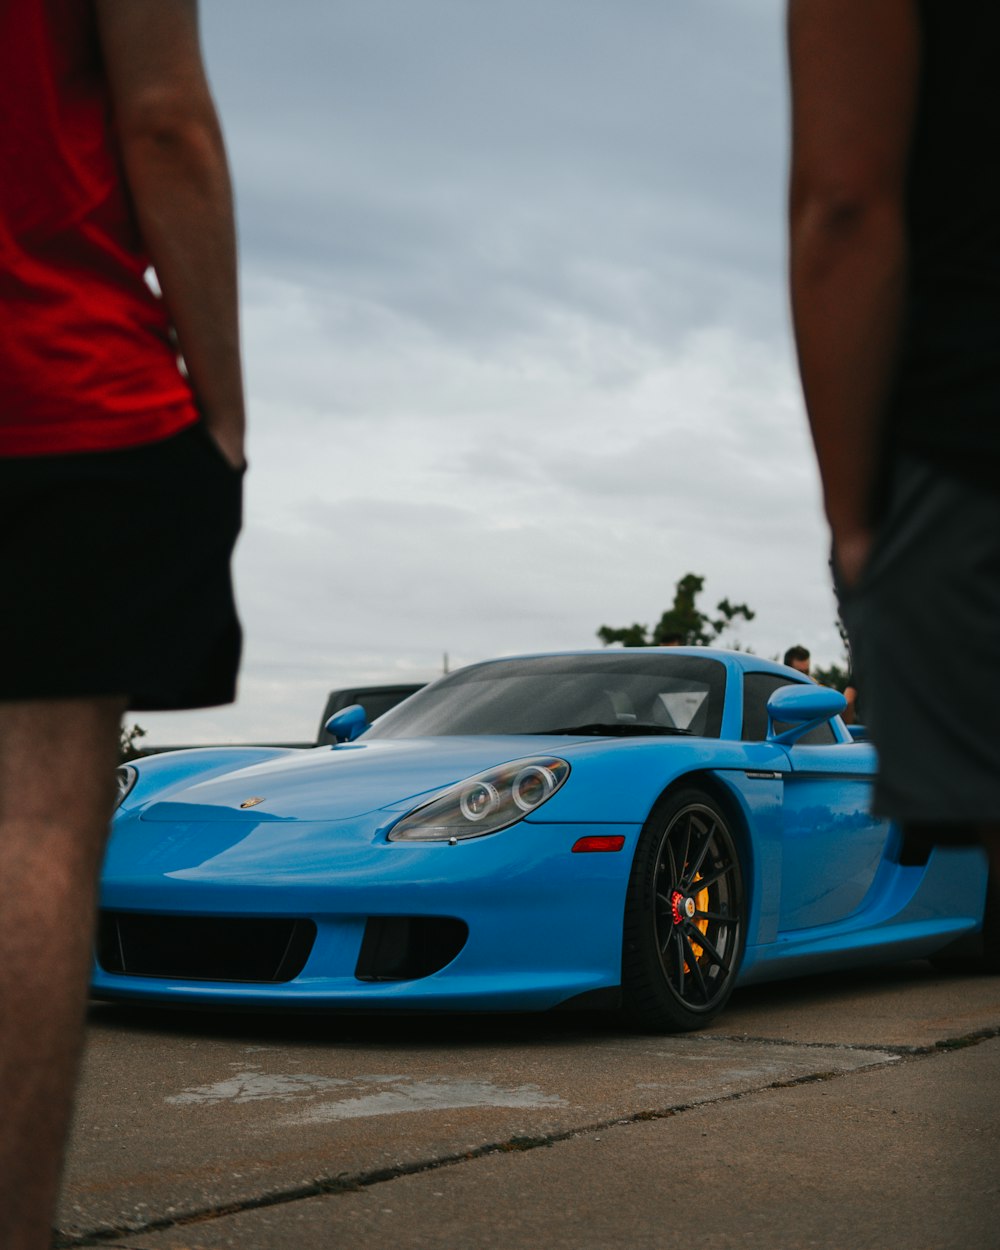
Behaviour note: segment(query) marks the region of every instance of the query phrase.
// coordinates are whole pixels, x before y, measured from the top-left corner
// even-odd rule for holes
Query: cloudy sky
[[[251,432],[246,525],[237,556],[237,584],[247,639],[240,700],[235,708],[139,717],[151,742],[304,740],[312,737],[329,688],[362,682],[428,679],[450,667],[501,654],[591,646],[599,625],[655,624],[685,572],[705,575],[704,609],[726,596],[757,611],[737,641],[769,657],[801,641],[821,663],[841,659],[815,475],[795,376],[784,285],[783,200],[788,141],[781,0],[291,0],[201,0],[206,56],[228,142],[238,197]]]

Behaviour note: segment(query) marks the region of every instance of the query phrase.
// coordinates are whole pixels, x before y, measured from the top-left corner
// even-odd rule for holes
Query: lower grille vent
[[[463,921],[448,917],[381,916],[368,918],[355,975],[361,981],[398,981],[413,980],[428,976],[446,966],[459,954],[468,939],[468,927]]]
[[[97,940],[97,962],[108,973],[192,981],[217,981],[278,983],[292,980],[302,971],[316,936],[316,925],[310,920],[274,918],[202,917],[106,912],[100,913]]]

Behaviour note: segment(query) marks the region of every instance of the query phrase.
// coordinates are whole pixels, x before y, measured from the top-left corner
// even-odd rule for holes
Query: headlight
[[[534,757],[512,762],[467,779],[402,818],[387,835],[389,840],[446,841],[474,838],[497,832],[514,824],[536,810],[555,794],[569,776],[571,766],[564,760],[552,757]]]
[[[124,765],[117,768],[115,775],[117,791],[117,796],[114,806],[114,811],[119,808],[136,783],[138,776],[137,770],[130,765]]]

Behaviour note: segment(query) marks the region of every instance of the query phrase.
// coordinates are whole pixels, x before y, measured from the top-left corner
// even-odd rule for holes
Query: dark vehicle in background
[[[411,695],[422,689],[426,683],[399,683],[335,689],[329,693],[316,737],[314,742],[303,741],[289,742],[261,742],[254,745],[294,749],[334,744],[335,738],[327,732],[325,727],[332,716],[347,707],[357,704],[363,708],[369,724]],[[163,746],[131,746],[121,757],[121,762],[174,751],[194,749],[197,744],[175,743]]]
[[[329,720],[334,714],[351,705],[358,704],[363,707],[369,724],[412,694],[422,689],[425,683],[398,684],[385,684],[335,690],[330,692],[320,723],[316,741],[317,745],[330,745],[336,740],[325,728]]]

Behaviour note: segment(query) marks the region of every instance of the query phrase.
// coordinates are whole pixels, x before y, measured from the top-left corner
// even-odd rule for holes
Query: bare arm
[[[792,102],[792,149],[790,199],[790,271],[793,319],[802,381],[839,571],[848,585],[858,577],[870,547],[870,506],[885,404],[899,338],[907,279],[905,179],[915,112],[920,52],[916,0],[788,0],[788,28]]]
[[[238,326],[236,242],[232,193],[222,135],[202,63],[198,32],[197,0],[96,0],[96,10],[124,165],[141,230],[161,284],[198,403],[210,432],[234,466],[243,462],[244,405]]]

